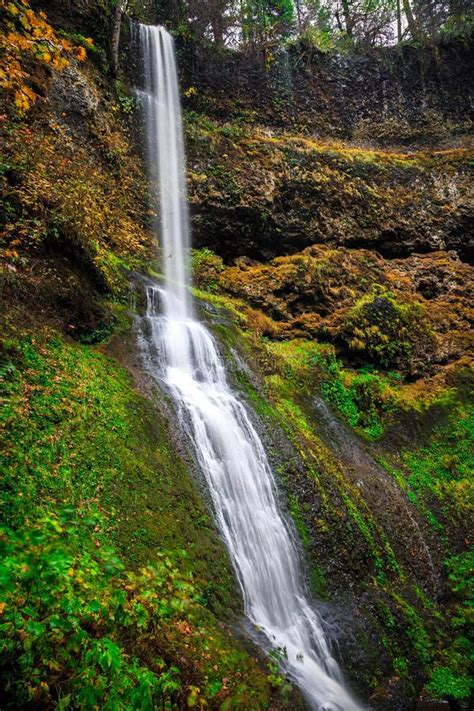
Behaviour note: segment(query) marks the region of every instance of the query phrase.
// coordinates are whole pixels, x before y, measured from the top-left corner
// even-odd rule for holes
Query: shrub
[[[473,680],[466,676],[455,675],[448,667],[439,667],[433,673],[430,682],[427,687],[430,692],[437,698],[448,697],[458,700],[468,698],[472,688]]]
[[[172,701],[181,687],[178,668],[168,665],[159,657],[161,631],[164,621],[180,617],[189,605],[193,591],[189,581],[181,577],[167,558],[162,558],[157,566],[145,568],[138,573],[125,572],[113,549],[104,543],[101,534],[106,522],[96,513],[81,516],[66,508],[27,525],[19,532],[0,528],[0,611],[1,617],[0,668],[0,686],[3,690],[4,708],[18,708],[30,703],[45,706],[55,702],[61,710],[71,706],[83,708],[152,709],[157,700]]]

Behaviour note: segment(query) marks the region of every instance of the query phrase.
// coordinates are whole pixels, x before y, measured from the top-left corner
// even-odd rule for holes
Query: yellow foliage
[[[196,87],[192,86],[191,86],[183,92],[185,97],[188,98],[198,93]]]
[[[35,62],[40,64],[51,65],[59,71],[69,64],[66,54],[72,52],[79,61],[86,60],[86,50],[82,47],[75,47],[67,40],[60,39],[53,28],[47,21],[45,13],[41,11],[37,13],[30,7],[28,0],[16,0],[12,1],[0,0],[0,88],[12,95],[14,105],[19,113],[25,113],[35,102],[38,96],[29,85],[31,75],[25,68]],[[88,46],[92,46],[92,41],[89,37],[86,41]]]

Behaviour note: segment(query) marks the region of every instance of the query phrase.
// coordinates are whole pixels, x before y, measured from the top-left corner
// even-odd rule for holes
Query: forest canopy
[[[368,47],[405,42],[434,43],[449,37],[469,37],[473,32],[474,14],[470,0],[163,0],[159,2],[155,0],[128,0],[129,10],[143,10],[143,6],[159,20],[181,34],[190,36],[197,41],[205,41],[221,46],[259,47],[278,44],[290,40],[302,40],[310,42],[321,49],[342,49],[354,46]]]

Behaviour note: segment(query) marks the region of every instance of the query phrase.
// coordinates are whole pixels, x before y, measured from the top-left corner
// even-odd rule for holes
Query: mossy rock
[[[358,356],[361,360],[375,364],[384,368],[394,368],[410,376],[419,375],[429,370],[434,357],[436,345],[428,317],[421,304],[414,302],[399,302],[391,292],[375,290],[374,292],[360,299],[349,312],[339,335],[342,342],[347,349]]]

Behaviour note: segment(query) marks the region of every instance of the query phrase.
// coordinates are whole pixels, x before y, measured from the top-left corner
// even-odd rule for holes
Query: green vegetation
[[[463,402],[451,407],[448,416],[432,432],[425,445],[419,448],[402,450],[398,457],[390,457],[385,463],[387,470],[391,472],[406,492],[409,499],[420,511],[445,540],[449,543],[449,536],[445,533],[454,522],[461,531],[465,529],[474,506],[472,472],[472,453],[474,446],[474,410],[470,402]]]
[[[474,682],[472,678],[465,676],[460,676],[452,673],[451,669],[444,667],[438,667],[433,673],[427,688],[436,698],[443,698],[447,697],[453,699],[460,700],[469,698],[473,687]]]
[[[343,362],[335,356],[334,347],[303,340],[268,343],[267,348],[282,360],[284,377],[290,381],[300,394],[311,394],[318,389],[326,401],[340,414],[347,424],[354,428],[369,440],[380,439],[394,409],[394,388],[399,380],[398,374],[381,374],[369,365],[356,370],[344,367]]]
[[[217,291],[218,287],[218,278],[219,274],[224,269],[223,260],[208,249],[204,248],[199,250],[196,249],[192,250],[192,261],[193,283],[198,288],[212,293]]]
[[[169,24],[177,34],[221,51],[225,43],[235,42],[235,27],[238,27],[241,46],[245,49],[276,50],[287,44],[290,37],[303,50],[314,49],[320,51],[352,49],[356,47],[368,48],[395,41],[402,45],[409,43],[432,43],[448,37],[470,37],[474,21],[469,2],[461,0],[455,3],[444,0],[428,4],[419,0],[408,0],[398,3],[393,0],[377,0],[369,3],[363,0],[257,0],[208,2],[204,0],[177,0],[163,3],[159,6],[159,20]]]
[[[172,705],[181,689],[178,670],[161,659],[163,627],[170,620],[184,620],[194,591],[188,580],[180,577],[168,559],[138,573],[125,573],[115,551],[102,541],[108,524],[102,516],[94,512],[77,516],[73,509],[64,509],[29,523],[20,533],[2,528],[0,542],[2,561],[0,568],[1,622],[2,640],[0,644],[0,681],[8,710],[22,708],[32,703],[42,707],[54,703],[58,709],[77,708],[153,709],[159,700]]]
[[[343,329],[342,335],[350,350],[363,359],[386,368],[395,368],[402,372],[413,374],[425,369],[434,349],[434,341],[427,316],[422,306],[416,303],[399,303],[393,294],[381,289],[376,289],[373,293],[361,298],[348,313]]]
[[[448,580],[455,602],[451,610],[450,621],[450,643],[440,655],[427,687],[438,698],[446,697],[459,700],[469,698],[474,686],[474,679],[471,672],[472,648],[472,641],[470,637],[474,613],[474,555],[472,550],[452,557],[445,562],[448,573]]]
[[[154,708],[158,705],[230,703],[233,708],[266,708],[276,683],[274,670],[260,668],[228,630],[214,616],[231,619],[237,596],[225,550],[182,461],[173,449],[165,425],[156,410],[135,391],[130,376],[119,363],[96,348],[66,341],[56,330],[36,323],[19,327],[20,313],[11,313],[4,336],[2,374],[6,401],[3,470],[0,593],[0,672],[7,708],[20,708],[26,704],[53,704],[60,708]],[[289,689],[278,680],[282,695]]]
[[[319,368],[321,375],[321,392],[326,400],[339,412],[351,427],[360,429],[365,436],[370,439],[377,439],[383,434],[382,418],[390,411],[390,403],[384,396],[388,380],[368,366],[357,371],[351,371],[344,369],[342,362],[335,357],[333,349],[329,348],[323,349],[314,348],[308,357],[308,364],[312,367]]]

